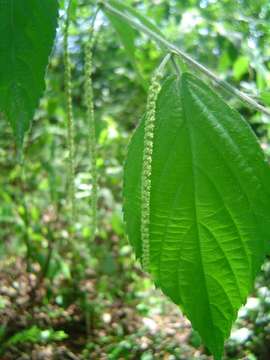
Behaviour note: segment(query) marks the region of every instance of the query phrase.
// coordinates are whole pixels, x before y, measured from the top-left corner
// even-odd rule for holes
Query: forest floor
[[[90,297],[93,305],[88,310],[88,316],[79,303],[72,303],[64,306],[59,304],[59,299],[52,294],[58,289],[51,289],[50,301],[45,300],[46,282],[40,283],[37,289],[38,276],[34,272],[28,273],[26,269],[26,265],[22,259],[14,258],[1,264],[0,287],[0,316],[2,341],[1,348],[1,360],[17,359],[23,360],[78,359],[188,359],[194,358],[207,359],[207,355],[202,355],[198,344],[198,349],[189,345],[190,341],[196,343],[196,335],[192,341],[192,334],[190,324],[181,314],[177,307],[172,304],[158,291],[151,287],[146,291],[137,292],[135,297],[126,297],[122,299],[116,297],[103,299],[102,312],[99,306],[95,309],[100,297],[95,291],[97,279],[91,274],[90,278],[84,281],[83,287]]]
[[[61,278],[52,283],[40,278],[38,274],[38,265],[33,265],[31,273],[27,272],[27,267],[24,261],[19,257],[8,259],[0,264],[0,360],[58,360],[95,359],[99,360],[114,359],[148,360],[155,359],[172,360],[211,359],[203,347],[197,334],[191,328],[190,324],[175,305],[171,304],[158,290],[154,289],[149,280],[137,268],[125,275],[120,290],[114,291],[115,287],[119,288],[117,277],[106,275],[101,275],[89,270],[81,283],[76,286],[71,282]],[[264,359],[269,359],[268,346],[264,344],[262,353],[256,356],[249,350],[243,352],[241,346],[226,349],[226,359],[243,359],[247,360]],[[246,331],[252,331],[252,321],[244,321]],[[266,331],[264,327],[261,333],[265,342]],[[245,332],[240,329],[242,337]],[[259,345],[251,343],[254,348]]]

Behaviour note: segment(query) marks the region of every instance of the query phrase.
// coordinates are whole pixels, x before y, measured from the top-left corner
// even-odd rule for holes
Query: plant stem
[[[181,72],[176,61],[175,60],[174,56],[171,56],[171,62],[174,69],[178,77],[180,76]]]
[[[53,232],[50,228],[50,224],[48,224],[48,249],[46,257],[44,266],[40,274],[39,278],[37,282],[37,289],[39,286],[47,276],[49,270],[54,248],[55,240]]]
[[[89,131],[89,150],[91,161],[92,190],[91,198],[92,218],[92,240],[94,239],[97,231],[97,213],[98,191],[98,183],[97,160],[97,152],[96,135],[95,120],[94,111],[93,88],[92,79],[93,57],[93,48],[95,41],[95,35],[94,26],[95,20],[99,10],[98,7],[93,16],[92,23],[90,29],[90,37],[85,47],[85,90],[85,95],[86,115],[88,123]]]
[[[20,160],[20,170],[22,186],[22,192],[24,192],[20,195],[19,202],[20,202],[23,209],[23,214],[22,212],[21,217],[24,223],[23,239],[26,249],[26,260],[27,272],[31,272],[31,240],[29,236],[29,230],[31,225],[30,222],[28,207],[27,203],[25,199],[26,187],[25,163],[23,154],[22,152],[22,156]]]
[[[29,231],[30,225],[28,209],[27,205],[24,198],[24,193],[23,195],[23,206],[24,212],[23,217],[25,228],[23,236],[23,239],[26,246],[26,258],[27,272],[30,272],[31,270],[31,244],[29,236]]]
[[[38,290],[39,290],[47,276],[51,262],[52,257],[54,248],[54,244],[55,242],[53,233],[50,228],[50,224],[48,224],[48,249],[44,265],[41,269],[37,278],[36,284],[35,285],[32,289],[30,293],[30,296],[32,300],[32,303],[34,303],[38,300],[37,295]]]
[[[161,46],[166,48],[169,51],[178,56],[179,56],[204,74],[220,86],[230,93],[238,97],[242,101],[246,103],[250,106],[263,113],[270,116],[270,111],[250,97],[234,87],[227,82],[223,80],[218,78],[213,72],[195,60],[189,55],[170,42],[164,37],[158,34],[147,27],[141,23],[131,16],[118,10],[106,2],[102,2],[101,5],[103,5],[107,10],[116,15],[125,21],[136,29],[143,32],[151,38],[158,42]]]
[[[70,196],[72,212],[72,220],[76,219],[75,218],[75,164],[74,157],[74,124],[73,119],[72,96],[72,92],[71,69],[71,63],[68,48],[68,35],[70,19],[70,9],[71,1],[69,1],[68,5],[66,18],[64,30],[64,53],[65,75],[65,87],[67,106],[67,120],[68,140],[69,160],[68,158],[69,164],[69,184]]]

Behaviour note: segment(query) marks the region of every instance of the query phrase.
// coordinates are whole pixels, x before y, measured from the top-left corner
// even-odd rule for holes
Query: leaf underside
[[[205,344],[218,360],[222,357],[224,342],[230,334],[231,326],[237,315],[237,311],[244,302],[253,285],[254,279],[259,270],[270,242],[270,194],[269,190],[270,178],[269,166],[255,136],[246,122],[203,82],[190,74],[185,73],[178,79],[171,77],[164,82],[157,103],[151,182],[150,227],[150,271],[157,286],[176,303],[180,306],[195,328],[200,334]],[[142,257],[142,245],[140,233],[141,209],[141,188],[144,124],[143,118],[130,143],[124,178],[124,213],[128,236],[138,258]]]
[[[44,89],[45,84],[44,80],[45,72],[55,36],[57,23],[58,5],[57,0],[7,0],[0,0],[0,31],[1,35],[0,44],[0,111],[2,111],[12,127],[15,135],[17,144],[22,145],[24,133],[28,130],[40,97]]]

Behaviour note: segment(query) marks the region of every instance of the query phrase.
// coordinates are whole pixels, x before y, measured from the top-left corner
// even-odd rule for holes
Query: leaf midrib
[[[186,124],[189,145],[191,157],[191,174],[193,189],[194,218],[197,237],[196,237],[198,245],[200,262],[201,266],[201,271],[207,299],[207,304],[209,316],[213,327],[215,326],[213,321],[213,317],[210,305],[209,297],[208,293],[208,289],[205,272],[204,271],[204,266],[203,262],[201,245],[200,236],[200,232],[198,224],[198,216],[196,204],[197,204],[197,188],[196,179],[195,175],[196,169],[194,169],[194,153],[192,148],[193,144],[191,129],[188,122],[186,114],[185,103],[184,99],[185,97],[185,91],[181,94],[180,90],[183,90],[183,80],[181,80],[181,85],[177,86],[178,95],[182,100],[183,118],[184,124]]]

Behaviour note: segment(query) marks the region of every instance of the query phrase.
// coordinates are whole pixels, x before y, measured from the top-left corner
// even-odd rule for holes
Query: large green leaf
[[[0,31],[1,35],[0,42],[0,109],[5,115],[12,127],[18,144],[22,144],[24,133],[28,130],[40,97],[44,89],[44,77],[49,55],[51,51],[56,31],[57,21],[58,4],[57,0],[0,0]]]
[[[231,326],[237,315],[238,309],[245,301],[264,258],[266,245],[270,240],[270,170],[256,138],[246,122],[203,82],[188,73],[184,73],[180,79],[170,78],[163,85],[157,103],[151,182],[150,225],[150,270],[156,283],[176,304],[180,305],[194,327],[200,334],[204,342],[217,359],[221,358],[225,339],[230,335]],[[124,212],[128,235],[138,257],[142,257],[142,246],[140,232],[141,210],[141,189],[144,119],[134,134],[130,145],[125,169],[124,184]]]

